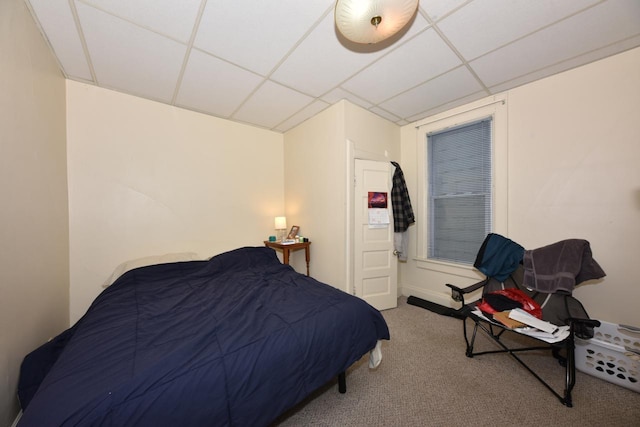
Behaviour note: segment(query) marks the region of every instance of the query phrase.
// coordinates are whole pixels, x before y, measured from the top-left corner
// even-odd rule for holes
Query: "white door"
[[[394,253],[394,238],[391,199],[392,175],[393,166],[388,162],[355,159],[354,224],[354,287],[356,296],[360,297],[379,310],[397,307],[397,259]],[[369,192],[386,193],[389,223],[384,226],[370,226],[369,209]]]

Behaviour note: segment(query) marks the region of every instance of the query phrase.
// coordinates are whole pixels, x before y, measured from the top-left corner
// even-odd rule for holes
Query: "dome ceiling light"
[[[342,35],[352,42],[364,44],[375,44],[392,36],[402,29],[412,18],[417,8],[419,0],[337,0],[335,8],[335,20],[336,26]]]

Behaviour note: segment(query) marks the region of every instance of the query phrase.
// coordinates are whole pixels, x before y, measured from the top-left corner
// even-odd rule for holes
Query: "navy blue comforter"
[[[98,425],[103,426],[255,426],[266,425],[355,362],[375,346],[378,339],[389,339],[388,328],[380,313],[362,300],[305,276],[280,263],[274,251],[268,248],[242,248],[213,257],[210,261],[179,262],[139,268],[126,273],[97,298],[83,317],[57,340],[34,352],[25,359],[21,376],[29,378],[29,369],[50,369],[29,401],[18,426]],[[51,367],[38,366],[33,360],[51,360]]]

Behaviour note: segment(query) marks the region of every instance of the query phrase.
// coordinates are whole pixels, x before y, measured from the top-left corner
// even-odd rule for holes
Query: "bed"
[[[319,387],[345,372],[349,366],[379,346],[379,340],[389,339],[389,332],[382,314],[362,300],[296,272],[289,266],[281,264],[273,250],[265,247],[247,247],[220,254],[207,261],[174,262],[138,268],[125,273],[99,295],[82,318],[72,327],[27,356],[22,364],[19,391],[23,414],[18,425],[22,427],[70,425],[156,426],[163,425],[198,426],[206,425],[257,426],[267,425]]]

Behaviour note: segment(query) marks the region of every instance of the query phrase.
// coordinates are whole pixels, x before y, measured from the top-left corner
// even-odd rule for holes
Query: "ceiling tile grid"
[[[233,116],[234,118],[245,122],[272,129],[282,122],[288,119],[294,115],[299,111],[307,107],[313,101],[312,97],[290,89],[272,81],[266,80],[248,99]]]
[[[263,77],[220,59],[192,48],[180,86],[180,90],[175,101],[176,105],[197,110],[209,114],[223,118],[229,118],[263,81]]]
[[[269,73],[318,21],[333,4],[333,0],[280,0],[276,2],[270,1],[240,0],[209,0],[205,8],[195,41],[195,46],[203,50],[265,76]]]
[[[79,2],[77,12],[95,74],[96,81],[99,85],[163,102],[171,101],[185,55],[187,46],[158,34],[130,24],[126,21]]]
[[[465,59],[469,61],[495,49],[507,45],[513,41],[532,33],[550,24],[596,3],[598,0],[573,0],[569,1],[547,0],[512,0],[508,1],[473,1],[455,13],[447,17],[437,24],[443,33]]]
[[[447,71],[451,70],[461,64],[461,60],[442,40],[433,29],[428,29],[389,53],[375,64],[363,70],[343,84],[342,87],[373,103],[378,104]]]
[[[40,29],[47,40],[52,47],[63,73],[68,77],[85,81],[92,81],[93,79],[84,51],[82,41],[78,35],[75,18],[72,11],[65,0],[31,0],[32,10],[37,10],[39,14]]]
[[[68,78],[219,117],[284,133],[343,98],[401,126],[450,108],[640,46],[640,0],[422,0],[409,26],[397,35],[376,45],[357,45],[341,36],[334,25],[334,0],[282,0],[276,1],[232,0],[24,0],[57,59],[63,74]]]
[[[633,34],[635,25],[635,34],[640,34],[639,22],[640,16],[640,0],[615,0],[601,4],[527,36],[515,42],[471,62],[471,66],[488,86],[493,86],[518,77],[527,73],[553,66],[561,61],[582,55],[625,39],[628,35]],[[588,29],[588,31],[575,31],[576,28]],[[495,64],[504,64],[498,70]],[[632,10],[636,17],[628,14]]]
[[[380,106],[384,109],[391,112],[400,117],[408,117],[414,114],[429,110],[449,101],[464,97],[469,94],[476,93],[483,89],[478,82],[465,66],[461,66],[453,70],[428,81],[413,89],[384,102]]]
[[[182,0],[178,1],[172,0],[85,0],[86,4],[119,17],[132,23],[159,33],[183,43],[187,43],[191,37],[202,0]]]

